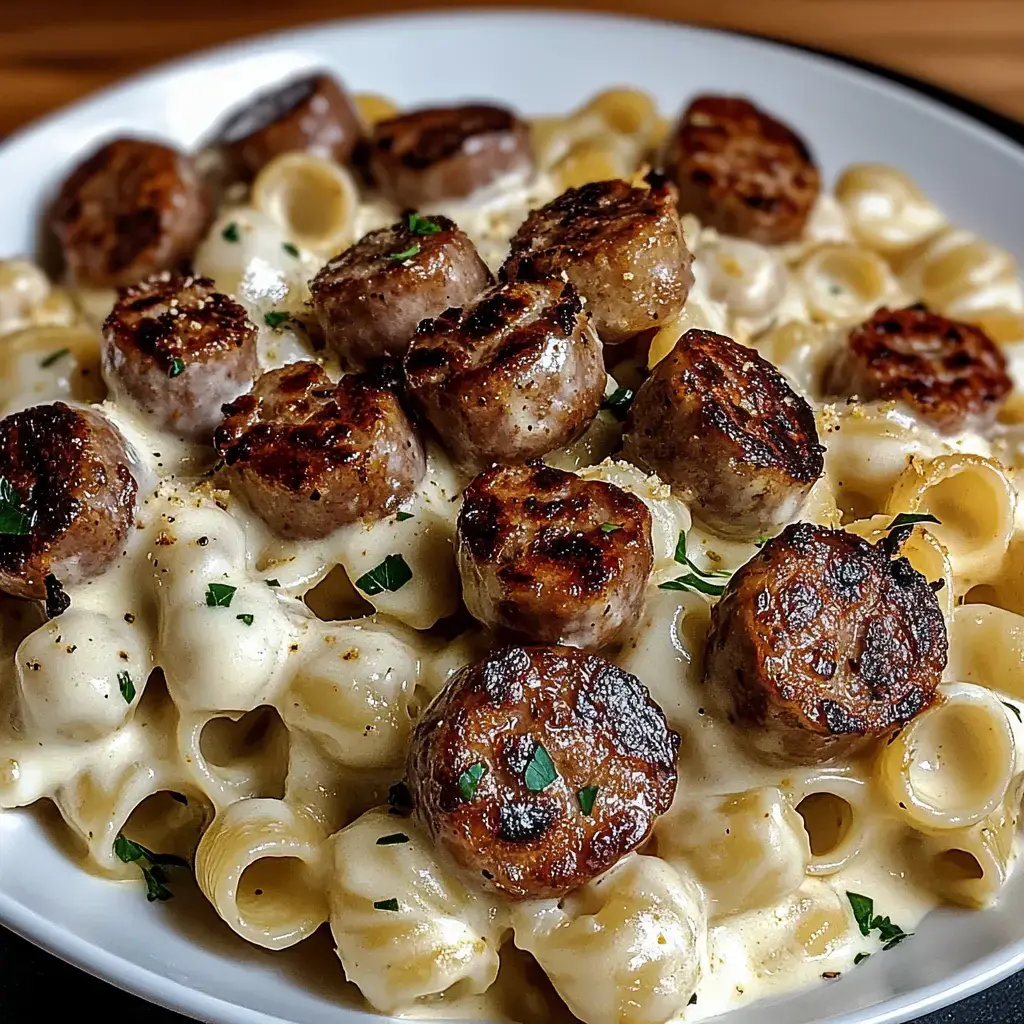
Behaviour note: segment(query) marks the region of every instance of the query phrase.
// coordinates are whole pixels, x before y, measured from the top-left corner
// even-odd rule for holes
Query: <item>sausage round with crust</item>
[[[470,240],[450,219],[439,216],[426,218],[411,214],[405,221],[372,232],[325,264],[310,285],[314,308],[326,340],[349,365],[360,367],[383,356],[402,359],[420,321],[441,315],[447,309],[466,305],[492,283],[492,276]]]
[[[537,463],[522,466],[490,469],[479,475],[466,490],[458,522],[457,549],[465,604],[472,615],[488,627],[504,630],[533,641],[597,649],[613,642],[640,618],[653,562],[650,513],[642,500],[610,483],[587,479]]]
[[[504,283],[487,290],[472,306],[451,310],[419,326],[404,360],[409,389],[455,459],[464,467],[476,472],[494,462],[515,463],[539,457],[580,437],[599,410],[606,384],[601,345],[573,285],[558,278],[539,281]]]
[[[257,331],[241,305],[215,290],[211,279],[165,273],[123,290],[104,324],[103,368],[105,377],[115,391],[125,392],[154,424],[189,439],[208,443],[222,416],[222,406],[250,388],[258,373],[256,342]]]
[[[120,555],[134,522],[137,487],[131,468],[131,455],[126,440],[110,422],[96,412],[56,402],[27,409],[0,420],[0,498],[4,507],[4,529],[0,531],[0,589],[23,598],[47,597],[47,577],[53,575],[60,584],[74,585],[99,574]]]
[[[211,216],[211,202],[205,185],[191,157],[165,145],[139,139],[117,138],[105,144],[78,165],[65,180],[49,214],[51,226],[60,243],[71,282],[81,286],[101,288],[125,287],[164,270],[178,270],[188,263],[203,236]]]
[[[722,535],[754,537],[786,524],[797,515],[808,492],[823,471],[823,457],[810,404],[795,393],[778,370],[755,351],[713,332],[695,329],[686,332],[638,390],[628,415],[622,455],[656,473],[693,507],[694,513]]]
[[[917,414],[941,430],[952,432],[983,428],[990,424],[1013,387],[1003,354],[980,327],[941,316],[920,305],[898,310],[880,308],[871,319],[851,331],[845,348],[829,373],[829,388],[833,393],[852,395],[865,399],[892,399],[904,401]]]
[[[225,419],[215,432],[214,444],[225,463],[224,471],[231,489],[243,495],[257,514],[281,537],[316,539],[351,521],[384,519],[415,491],[426,471],[423,445],[392,388],[377,375],[346,375],[335,385],[318,364],[300,361],[261,375],[252,390],[224,408]]]
[[[874,545],[849,532],[799,522],[786,528],[733,576],[715,608],[705,656],[704,685],[718,706],[741,731],[744,742],[762,757],[774,763],[817,764],[853,754],[872,741],[886,737],[934,703],[947,658],[947,636],[943,617],[930,583],[901,556],[891,536]]]
[[[666,171],[679,188],[679,211],[696,215],[703,225],[766,245],[780,245],[799,238],[821,189],[820,173],[805,142],[794,131],[745,99],[713,95],[696,97],[683,114],[668,145]]]
[[[492,105],[472,104],[460,106],[417,109],[377,123],[374,127],[369,149],[370,170],[377,186],[397,204],[416,208],[444,199],[466,197],[508,175],[526,175],[533,169],[529,127],[509,109]]]
[[[691,265],[693,258],[685,244],[676,204],[676,188],[662,177],[650,175],[648,188],[637,188],[622,180],[597,182],[570,189],[540,209],[531,213],[512,239],[510,253],[500,273],[506,279],[566,275],[584,298],[597,331],[605,345],[619,343],[642,331],[658,327],[675,317],[681,310],[694,280]]]
[[[320,72],[289,80],[257,95],[232,112],[216,132],[215,144],[223,151],[233,172],[241,180],[250,180],[273,158],[286,152],[305,151],[341,163],[347,163],[362,134],[361,124],[351,99],[338,81],[326,73]]]
[[[486,887],[517,899],[559,897],[602,873],[646,840],[658,816],[668,810],[676,788],[676,756],[679,740],[641,682],[612,663],[569,647],[537,646],[499,649],[457,673],[430,705],[416,725],[407,762],[407,776],[416,809],[434,839]]]

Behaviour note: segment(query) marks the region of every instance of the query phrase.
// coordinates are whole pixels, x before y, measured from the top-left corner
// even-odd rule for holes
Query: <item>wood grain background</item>
[[[370,0],[174,0],[162,4],[145,0],[0,0],[0,135],[86,93],[133,72],[183,54],[273,29],[335,18],[430,8],[484,6],[481,0],[440,4],[426,0],[405,0],[384,4]],[[622,11],[768,35],[872,61],[935,82],[1009,115],[1024,119],[1024,0],[588,0],[584,2],[529,0],[519,6]]]

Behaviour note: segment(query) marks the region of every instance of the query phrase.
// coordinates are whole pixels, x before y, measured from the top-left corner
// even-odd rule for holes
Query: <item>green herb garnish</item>
[[[867,936],[873,931],[878,931],[880,940],[883,944],[883,950],[891,949],[910,936],[900,927],[892,923],[889,917],[881,917],[874,914],[873,899],[856,893],[847,892],[847,897],[850,903],[854,916],[862,935]]]
[[[886,528],[887,531],[910,525],[916,525],[920,523],[929,523],[941,525],[941,521],[931,514],[923,514],[901,513],[896,516],[889,524]]]
[[[486,773],[486,766],[481,762],[477,762],[461,774],[458,781],[460,793],[466,802],[470,802],[473,798],[481,780]]]
[[[855,956],[854,961],[854,966],[858,965],[870,957],[872,954],[861,952]]]
[[[235,586],[217,583],[209,583],[205,594],[206,604],[209,607],[230,607],[234,595],[237,589]]]
[[[387,846],[391,845],[404,844],[409,842],[409,837],[403,833],[394,833],[378,838],[375,845]]]
[[[240,234],[238,226],[236,222],[231,222],[221,231],[221,237],[226,241],[232,243],[237,243],[240,239]]]
[[[609,534],[621,529],[622,529],[622,525],[617,523],[605,522],[600,525],[601,532],[605,534]]]
[[[168,377],[173,379],[181,374],[185,369],[185,362],[180,358],[176,357],[172,359],[168,372]]]
[[[254,619],[254,615],[248,613],[236,615],[236,619],[243,622],[247,626],[252,626]]]
[[[130,674],[126,671],[117,672],[117,679],[121,694],[126,703],[130,704],[134,699],[137,692]]]
[[[286,253],[297,259],[300,255],[299,248],[290,242],[282,242],[282,248]]]
[[[659,584],[659,589],[675,591],[685,591],[689,590],[712,596],[721,596],[726,586],[712,583],[691,573],[673,580]]]
[[[442,230],[439,224],[412,211],[408,216],[408,228],[412,234],[420,236],[425,236],[437,234]]]
[[[138,863],[147,886],[147,898],[149,902],[170,900],[174,895],[166,886],[168,879],[163,867],[188,867],[188,863],[181,858],[170,854],[156,854],[139,844],[127,839],[122,833],[118,833],[113,846],[116,857],[125,863]]]
[[[1024,723],[1020,709],[1014,705],[1004,701],[1003,703],[1005,707],[1013,713],[1016,717],[1018,721]]]
[[[901,513],[896,516],[886,528],[888,534],[878,545],[885,553],[892,557],[898,553],[903,544],[911,535],[915,526],[924,523],[928,523],[941,525],[941,521],[931,514],[921,514]]]
[[[632,389],[620,386],[602,401],[601,408],[610,411],[618,419],[624,419],[634,397],[634,393]]]
[[[54,352],[49,355],[42,360],[39,365],[43,368],[47,368],[53,365],[65,356],[70,354],[70,349],[65,347]]]
[[[281,585],[279,580],[275,578],[265,580],[266,585],[272,588],[279,588]]]
[[[390,911],[395,912],[399,911],[399,901],[395,898],[391,898],[385,900],[373,902],[374,909],[384,911]]]
[[[27,509],[28,499],[23,502],[11,483],[5,477],[0,477],[0,534],[23,536],[30,533],[31,525],[31,515]]]
[[[403,522],[408,520],[414,518],[414,514],[402,511],[397,512],[395,517],[397,522]]]
[[[264,314],[264,320],[267,326],[276,329],[289,319],[289,313],[281,311],[271,311]]]
[[[539,742],[535,747],[525,772],[525,782],[528,789],[532,792],[539,792],[544,790],[558,777],[558,773],[545,748]]]
[[[577,798],[582,813],[588,816],[591,816],[593,808],[599,789],[599,787],[595,785],[585,787],[578,791]]]
[[[412,577],[412,571],[401,554],[393,554],[388,556],[380,563],[355,581],[355,586],[368,595],[372,596],[386,591],[395,592],[407,583]]]
[[[415,243],[402,252],[389,254],[388,259],[398,262],[401,262],[414,257],[420,253],[421,247],[420,243]]]

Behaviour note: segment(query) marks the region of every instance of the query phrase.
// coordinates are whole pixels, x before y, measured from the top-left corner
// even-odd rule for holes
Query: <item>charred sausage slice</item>
[[[744,99],[706,94],[695,99],[681,117],[667,151],[667,171],[679,187],[679,210],[696,215],[705,226],[713,227],[723,233],[770,245],[782,244],[799,238],[820,191],[820,173],[805,142],[790,128]]]
[[[344,523],[385,518],[413,493],[426,472],[423,446],[394,392],[376,376],[347,375],[335,385],[317,363],[300,362],[263,374],[250,392],[224,407],[225,419],[215,433],[215,446],[225,462],[225,472],[231,488],[241,494],[272,529],[282,537],[308,539],[326,536]]]
[[[406,768],[416,809],[434,838],[484,885],[517,899],[561,896],[603,872],[647,838],[657,817],[668,809],[675,791],[678,736],[668,728],[663,714],[638,679],[605,660],[567,647],[547,646],[500,649],[456,674],[416,725]]]
[[[693,282],[692,257],[685,244],[676,204],[676,188],[660,176],[649,177],[649,188],[636,188],[621,180],[597,182],[568,190],[547,205],[531,213],[511,241],[511,251],[500,273],[505,280],[543,275],[556,276],[564,272],[587,301],[587,309],[604,344],[618,343],[644,330],[658,327],[680,313]]]
[[[705,659],[704,684],[720,708],[741,730],[744,740],[761,756],[776,763],[815,764],[850,755],[873,740],[886,737],[934,703],[947,656],[947,639],[943,617],[931,587],[887,538],[874,546],[851,533],[799,522],[788,527],[733,576],[714,611]]]
[[[121,552],[134,521],[137,484],[132,474],[129,447],[121,433],[99,413],[56,403],[26,409],[0,421],[0,498],[4,507],[3,528],[0,532],[0,589],[20,597],[43,598],[47,596],[46,578],[52,574],[60,584],[77,584],[102,572]]]
[[[216,134],[215,143],[222,149],[239,180],[251,180],[271,159],[286,152],[305,151],[343,163],[348,161],[362,133],[360,122],[352,101],[340,83],[331,76],[323,72],[292,79],[257,95],[230,114]]]
[[[695,329],[688,331],[641,386],[629,411],[623,447],[624,457],[657,473],[716,531],[729,536],[758,536],[792,520],[823,469],[823,460],[812,410],[772,365],[753,350],[712,332]]]
[[[215,290],[211,279],[165,273],[122,291],[104,326],[103,364],[105,376],[115,390],[127,394],[154,424],[189,439],[209,443],[215,426],[220,422],[222,405],[250,388],[258,373],[256,343],[257,331],[241,305]]]
[[[51,211],[51,226],[62,247],[69,276],[76,285],[99,288],[128,286],[162,270],[178,270],[188,263],[204,233],[211,215],[210,201],[205,186],[191,158],[168,146],[140,139],[118,138],[104,145],[76,167],[63,184]]]
[[[851,332],[846,348],[830,371],[830,390],[839,394],[854,394],[863,399],[896,399],[907,403],[915,413],[943,431],[956,432],[966,429],[981,429],[991,423],[1013,386],[1001,351],[978,326],[948,319],[920,305],[899,310],[879,309],[872,318]]]
[[[370,145],[370,170],[379,188],[399,205],[418,207],[444,199],[465,197],[505,176],[516,174],[527,175],[532,169],[533,163],[528,126],[510,110],[498,106],[476,104],[460,106],[418,109],[375,124]]]
[[[398,224],[372,232],[324,265],[310,286],[316,313],[326,340],[349,365],[361,367],[375,359],[387,356],[402,358],[419,323],[452,307],[467,305],[492,282],[492,276],[469,238],[448,218],[437,216],[427,218],[412,214]]]
[[[462,309],[453,309],[420,325],[404,360],[409,388],[452,455],[464,467],[474,472],[494,462],[513,463],[539,457],[579,437],[600,409],[606,381],[601,344],[590,325],[582,303],[572,285],[560,279],[505,283],[486,291],[475,304]]]
[[[576,475],[534,463],[526,466],[494,468],[479,475],[466,490],[458,523],[457,548],[465,603],[471,614],[489,627],[506,630],[533,641],[596,649],[611,643],[640,618],[653,562],[650,512],[640,499],[607,482],[582,480]]]

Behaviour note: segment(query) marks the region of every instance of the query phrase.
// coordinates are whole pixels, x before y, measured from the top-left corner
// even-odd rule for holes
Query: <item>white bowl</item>
[[[15,136],[0,148],[0,256],[34,251],[43,204],[74,158],[102,136],[125,130],[170,138],[187,147],[198,141],[226,109],[269,83],[310,65],[334,70],[353,90],[379,92],[405,104],[470,97],[499,97],[530,113],[566,111],[602,87],[630,83],[650,91],[669,112],[698,90],[748,94],[793,124],[809,139],[828,177],[850,161],[885,161],[907,170],[954,220],[1024,257],[1023,150],[964,116],[862,71],[763,41],[648,21],[584,15],[508,12],[394,17],[307,28],[219,50],[138,78],[70,107]],[[166,905],[145,903],[136,887],[91,878],[68,858],[54,814],[0,812],[0,922],[47,949],[125,989],[186,1014],[214,1022],[366,1024],[381,1019],[350,1007],[358,1005],[323,934],[285,954],[270,954],[242,943],[189,893]],[[870,961],[840,980],[786,1000],[752,1006],[728,1017],[729,1024],[879,1024],[908,1020],[973,993],[1024,966],[1024,884],[1013,883],[995,910],[981,913],[942,911],[929,916],[912,941]]]

